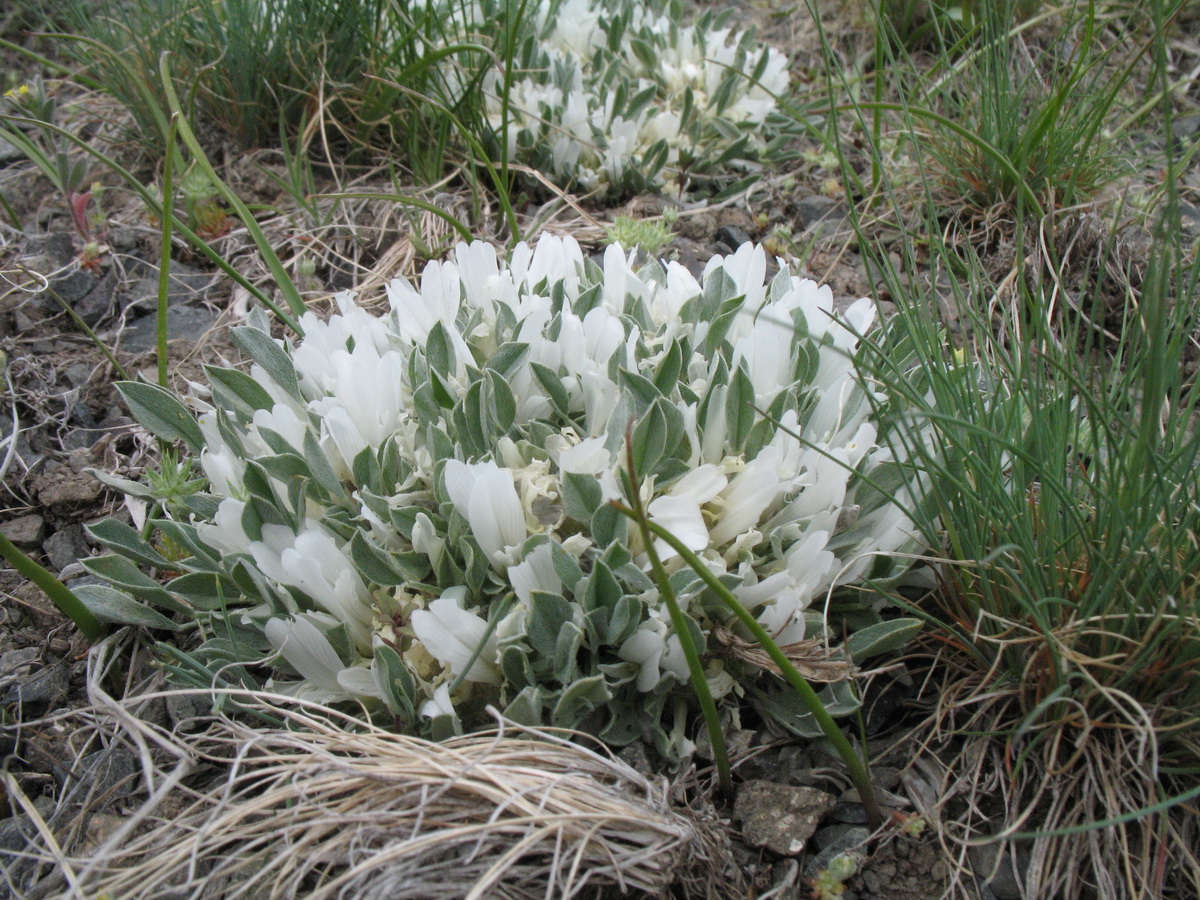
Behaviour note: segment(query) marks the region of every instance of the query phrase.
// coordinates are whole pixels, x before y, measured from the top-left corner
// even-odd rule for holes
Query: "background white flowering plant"
[[[880,417],[872,387],[856,368],[857,347],[875,312],[865,298],[834,317],[831,291],[783,270],[767,284],[765,252],[752,244],[710,262],[700,283],[679,264],[634,266],[620,246],[609,246],[599,266],[570,238],[542,237],[535,250],[519,244],[506,265],[486,243],[459,244],[454,261],[429,263],[418,287],[399,279],[389,285],[390,313],[376,318],[344,293],[328,321],[305,314],[302,340],[273,339],[261,313],[231,334],[253,363],[249,372],[211,366],[199,417],[161,387],[127,382],[121,390],[144,425],[161,438],[187,444],[208,477],[204,492],[177,474],[149,488],[106,477],[128,491],[164,501],[154,546],[114,519],[94,527],[93,534],[115,552],[87,564],[113,586],[80,589],[86,603],[108,620],[200,631],[197,649],[168,648],[176,672],[200,683],[261,685],[330,703],[351,702],[406,729],[441,735],[479,722],[486,703],[523,722],[589,729],[614,746],[644,738],[670,758],[686,746],[687,668],[639,538],[609,501],[619,497],[628,425],[647,513],[694,551],[782,646],[813,657],[806,641],[849,632],[853,661],[899,643],[912,630],[881,619],[868,592],[831,592],[834,587],[897,576],[906,564],[890,554],[911,543],[912,474],[879,434],[882,420],[903,428],[904,416]],[[696,574],[665,543],[657,548],[704,657],[710,688],[727,704],[745,702],[796,733],[813,733],[813,723]],[[845,665],[835,666],[821,697],[835,713],[856,708]],[[178,574],[169,580],[145,575],[136,564]],[[839,649],[814,655],[844,661]]]
[[[545,173],[559,185],[605,196],[662,191],[675,195],[728,189],[757,172],[760,160],[781,154],[787,120],[777,112],[777,97],[787,94],[789,79],[785,55],[756,41],[752,33],[729,28],[730,12],[707,11],[686,26],[682,6],[662,0],[601,2],[593,0],[541,0],[522,23],[533,32],[520,44],[517,64],[508,80],[502,68],[491,71],[483,80],[488,119],[494,134],[506,136],[508,157]],[[480,0],[476,7],[480,22],[496,21],[504,12],[499,0]]]

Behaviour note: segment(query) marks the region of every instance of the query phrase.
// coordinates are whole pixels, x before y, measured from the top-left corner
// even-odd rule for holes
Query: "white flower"
[[[621,492],[614,473],[612,456],[605,446],[605,439],[598,437],[584,439],[574,446],[551,452],[561,472],[590,475],[598,479],[602,493],[602,498],[605,502],[621,498]]]
[[[466,520],[476,541],[491,564],[501,571],[511,562],[512,551],[521,545],[528,536],[524,511],[509,470],[500,468],[493,462],[466,464],[453,459],[445,464],[444,475],[446,489],[454,506]]]
[[[212,523],[196,522],[197,534],[204,543],[222,553],[231,555],[248,553],[251,543],[242,525],[242,518],[247,504],[232,497],[227,497],[220,502]]]
[[[452,717],[456,715],[450,695],[448,683],[443,683],[435,688],[433,698],[425,702],[420,709],[420,715],[426,718],[436,718],[443,715]]]
[[[307,616],[301,615],[291,619],[271,618],[265,623],[264,634],[271,644],[318,694],[312,698],[330,702],[359,697],[379,697],[378,686],[370,669],[365,667],[346,667],[325,636]]]
[[[526,556],[525,561],[508,569],[508,577],[514,592],[519,599],[527,604],[532,603],[532,592],[561,593],[562,583],[554,567],[552,550],[549,544],[545,543],[538,546]]]
[[[660,617],[653,617],[646,620],[638,630],[624,642],[618,651],[618,656],[625,661],[638,665],[637,689],[642,692],[653,690],[662,679],[664,673],[671,673],[681,683],[686,683],[690,673],[678,637],[673,634],[668,635],[668,626]]]
[[[683,477],[664,494],[647,504],[647,512],[650,520],[669,531],[690,550],[700,552],[709,546],[710,536],[703,517],[701,507],[718,496],[727,485],[727,478],[718,466],[707,464],[698,467]],[[656,542],[655,548],[664,561],[676,555],[676,551],[661,540]]]
[[[411,619],[413,631],[426,650],[456,677],[464,673],[467,681],[497,684],[502,680],[496,663],[497,641],[495,635],[488,635],[488,623],[481,618],[463,609],[461,604],[466,588],[449,589],[426,609],[413,612]],[[473,663],[470,662],[478,649],[478,655]]]
[[[349,558],[344,554],[332,535],[316,522],[308,520],[299,535],[284,526],[269,524],[262,526],[262,540],[249,543],[248,549],[263,574],[281,584],[299,589],[346,627],[352,641],[364,656],[370,653],[374,611],[370,595],[357,570]]]

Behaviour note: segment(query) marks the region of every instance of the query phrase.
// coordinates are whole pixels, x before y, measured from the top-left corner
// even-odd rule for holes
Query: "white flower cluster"
[[[503,100],[504,73],[496,69],[484,81],[490,123],[496,134],[506,135],[508,157],[533,166],[561,185],[606,194],[664,190],[675,195],[725,184],[753,170],[779,132],[773,113],[788,87],[787,60],[779,51],[756,43],[750,34],[721,26],[719,19],[709,14],[684,27],[677,8],[628,0],[600,3],[590,0],[541,0],[533,18],[540,40],[510,85],[507,108]]]
[[[600,267],[570,238],[542,237],[535,250],[519,244],[506,266],[485,243],[459,244],[454,261],[429,263],[417,287],[401,279],[388,286],[390,313],[375,318],[344,293],[329,320],[305,315],[297,344],[270,338],[264,319],[235,331],[234,338],[255,361],[249,373],[210,368],[211,397],[195,439],[211,493],[192,498],[193,522],[167,522],[173,542],[192,554],[172,565],[185,573],[170,593],[204,589],[188,603],[214,637],[208,659],[276,666],[275,686],[329,702],[352,701],[386,710],[413,727],[457,720],[486,700],[522,720],[592,728],[614,744],[648,736],[662,749],[687,674],[678,639],[649,573],[646,550],[608,501],[619,497],[629,427],[649,516],[693,549],[781,644],[823,634],[823,599],[833,586],[898,572],[886,555],[909,543],[912,524],[899,505],[913,502],[906,470],[881,441],[872,400],[855,368],[855,347],[875,315],[871,301],[859,300],[838,318],[829,290],[782,270],[768,285],[764,250],[748,244],[709,263],[701,283],[677,263],[636,268],[619,246],[608,247]],[[665,544],[660,549],[687,614],[701,636],[731,619]],[[762,671],[712,648],[706,664],[719,694],[763,696]],[[181,408],[159,411],[148,424],[181,421]]]

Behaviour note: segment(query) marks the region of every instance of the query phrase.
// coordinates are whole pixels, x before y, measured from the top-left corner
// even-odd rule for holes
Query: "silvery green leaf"
[[[718,314],[724,302],[739,295],[736,283],[721,265],[704,278],[702,302],[697,309],[698,321],[712,321]]]
[[[553,662],[552,670],[553,676],[558,682],[566,684],[574,680],[577,674],[579,651],[584,639],[584,633],[574,621],[564,622],[558,634],[552,658]]]
[[[591,521],[591,533],[592,539],[597,546],[603,548],[614,542],[624,539],[626,532],[626,518],[612,506],[608,504],[603,504],[598,508]]]
[[[516,402],[511,388],[503,377],[498,373],[490,369],[485,372],[485,377],[482,381],[484,404],[487,410],[492,430],[497,438],[505,435],[512,426],[516,416]]]
[[[147,542],[141,538],[137,531],[125,523],[113,518],[108,518],[94,525],[86,526],[87,533],[107,548],[144,565],[157,568],[167,568],[172,564]]]
[[[436,400],[431,382],[425,381],[413,393],[413,410],[418,421],[424,425],[436,425],[440,420],[443,414],[443,408]]]
[[[597,560],[588,576],[581,600],[582,606],[585,611],[591,611],[597,609],[610,609],[620,601],[625,592],[608,565],[602,560]]]
[[[351,557],[360,573],[366,581],[383,586],[398,586],[408,583],[421,581],[430,574],[428,559],[424,554],[412,552],[401,553],[385,550],[376,545],[360,531],[355,531],[351,541]]]
[[[274,402],[265,389],[249,375],[237,369],[205,365],[204,370],[212,389],[215,405],[221,408],[234,411],[241,422],[249,422],[255,411],[261,409],[272,409]]]
[[[532,669],[529,658],[529,648],[522,646],[511,644],[501,648],[500,653],[499,665],[506,684],[520,688],[537,685],[539,680]]]
[[[559,376],[550,369],[538,363],[531,363],[530,368],[539,385],[559,416],[567,419],[570,414],[570,397]]]
[[[426,427],[426,445],[434,462],[435,463],[450,459],[456,458],[456,447],[442,426],[430,425]]]
[[[256,461],[268,475],[287,485],[295,479],[309,480],[311,476],[306,461],[294,453],[289,452],[267,457],[261,457]]]
[[[679,341],[675,339],[656,368],[653,382],[658,391],[669,397],[675,389],[681,373],[684,359],[683,350]]]
[[[668,431],[668,421],[662,404],[654,401],[634,427],[632,434],[632,455],[633,465],[638,477],[643,478],[652,472],[665,453],[671,436]]]
[[[596,675],[580,679],[563,690],[552,713],[551,720],[556,727],[574,728],[586,714],[603,706],[611,700],[612,696],[602,676]]]
[[[265,331],[249,326],[241,326],[230,329],[230,336],[236,346],[263,368],[267,375],[289,394],[298,400],[302,400],[294,365],[288,353]]]
[[[186,568],[191,569],[203,568],[211,570],[216,568],[218,561],[212,550],[199,540],[195,527],[189,524],[171,520],[159,519],[154,522],[154,527],[176,545],[188,551],[192,556],[186,561]]]
[[[126,495],[141,499],[153,501],[159,499],[148,486],[134,481],[110,474],[98,469],[89,468],[84,470],[105,485],[114,489]]]
[[[351,473],[356,484],[363,486],[371,486],[379,483],[379,464],[374,449],[368,446],[363,448],[356,456],[351,466]]]
[[[85,568],[91,573],[141,599],[172,611],[194,616],[195,611],[190,605],[166,590],[157,582],[145,574],[131,561],[121,556],[113,555],[103,555],[81,561]]]
[[[632,596],[627,595],[622,597],[611,607],[603,636],[603,642],[609,646],[618,647],[636,632],[640,623],[643,610],[641,602]]]
[[[136,419],[154,435],[168,442],[182,441],[194,452],[198,453],[204,445],[204,439],[194,415],[170,392],[156,385],[140,382],[124,381],[116,385]]]
[[[738,316],[745,314],[743,310],[746,295],[738,295],[721,301],[713,316],[707,333],[705,337],[705,351],[707,356],[711,358],[720,350],[730,328]]]
[[[448,376],[455,370],[456,362],[456,356],[452,341],[446,328],[440,320],[430,330],[426,341],[425,354],[428,364],[433,371],[443,376]]]
[[[741,452],[758,415],[754,409],[755,393],[743,360],[731,374],[728,394],[726,399],[727,441],[735,452]]]
[[[101,585],[81,585],[73,590],[74,594],[95,617],[103,622],[120,625],[130,625],[162,630],[179,631],[184,627],[151,608],[139,602],[126,593]]]
[[[526,627],[528,640],[531,646],[539,656],[549,659],[553,658],[559,634],[566,624],[572,622],[574,614],[574,607],[560,595],[537,591],[533,591]]]
[[[392,713],[403,718],[409,723],[414,723],[417,719],[417,695],[416,684],[411,673],[394,648],[381,642],[374,647],[373,654],[374,667],[384,692],[384,702]]]
[[[171,580],[166,586],[172,593],[183,596],[194,608],[208,610],[218,610],[238,603],[241,599],[241,594],[235,582],[227,578],[214,573],[197,573],[185,574]]]
[[[521,367],[529,356],[529,344],[520,342],[510,342],[502,345],[486,364],[486,368],[493,371],[506,378],[511,378]]]
[[[614,747],[624,747],[643,737],[647,718],[646,713],[628,700],[621,702],[609,702],[607,722],[598,735],[605,744]],[[636,667],[629,666],[632,673]],[[630,678],[635,677],[631,673]]]
[[[844,646],[847,655],[856,663],[871,657],[899,649],[919,633],[923,625],[921,619],[902,617],[881,622],[855,632],[848,638]]]
[[[521,725],[537,726],[542,724],[545,705],[545,691],[537,686],[530,685],[523,688],[504,710],[504,717]]]
[[[457,715],[441,714],[431,719],[428,726],[430,739],[436,742],[442,742],[462,735],[463,731],[461,721]]]
[[[305,431],[303,451],[305,463],[312,477],[328,494],[335,501],[344,502],[349,499],[343,486],[333,471],[325,454],[322,450],[313,431],[309,429]]]
[[[183,505],[190,514],[203,521],[211,521],[216,514],[219,504],[217,499],[207,494],[198,493],[186,496],[182,501]]]
[[[564,506],[568,517],[580,522],[589,522],[603,501],[603,492],[598,481],[594,476],[580,473],[564,473],[560,479],[560,484]]]

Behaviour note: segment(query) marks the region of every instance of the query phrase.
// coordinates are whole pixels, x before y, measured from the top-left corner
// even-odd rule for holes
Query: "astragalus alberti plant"
[[[571,238],[543,237],[535,249],[520,244],[505,264],[486,243],[460,244],[453,261],[429,263],[417,287],[402,279],[389,285],[390,312],[376,317],[343,293],[331,318],[304,315],[302,340],[275,339],[261,315],[232,333],[253,363],[249,373],[213,367],[198,418],[170,394],[153,386],[126,384],[125,396],[152,432],[188,443],[208,478],[205,491],[165,498],[156,549],[111,521],[95,531],[118,554],[90,563],[120,589],[178,614],[199,630],[199,648],[174,652],[176,670],[201,683],[258,683],[324,702],[353,704],[404,729],[438,736],[479,724],[489,703],[521,722],[585,728],[615,746],[644,738],[671,759],[687,748],[688,671],[637,533],[608,502],[619,498],[628,423],[648,516],[692,549],[813,679],[831,682],[821,697],[834,712],[855,709],[846,654],[821,642],[879,622],[875,594],[834,589],[898,575],[906,564],[890,554],[910,544],[914,479],[880,429],[907,427],[903,409],[888,412],[855,365],[857,346],[876,313],[867,299],[835,316],[830,291],[782,269],[768,284],[766,253],[749,244],[708,264],[701,283],[679,264],[634,266],[621,247],[609,247],[598,265]],[[748,704],[798,733],[814,733],[813,722],[693,571],[665,543],[657,548],[705,656],[707,681],[720,703]],[[162,585],[138,572],[129,559],[180,574]]]

